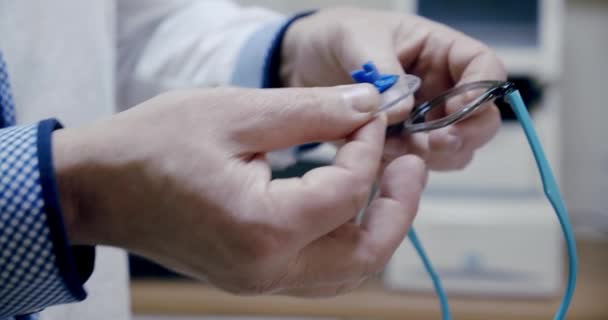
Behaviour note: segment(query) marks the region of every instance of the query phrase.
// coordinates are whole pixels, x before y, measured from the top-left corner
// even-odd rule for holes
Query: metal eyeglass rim
[[[448,126],[462,120],[481,107],[487,102],[500,97],[515,89],[513,83],[506,81],[495,81],[489,80],[487,81],[480,81],[468,83],[449,90],[429,101],[423,103],[415,107],[408,119],[404,121],[402,129],[409,133],[428,131]],[[428,112],[444,103],[452,97],[473,89],[484,89],[488,89],[474,100],[458,111],[436,120],[425,121],[425,117]]]

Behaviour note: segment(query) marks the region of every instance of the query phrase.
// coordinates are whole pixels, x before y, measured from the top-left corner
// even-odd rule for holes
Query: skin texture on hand
[[[362,63],[373,61],[381,73],[404,75],[404,70],[421,78],[423,83],[415,96],[416,103],[422,103],[457,85],[478,80],[506,80],[506,72],[504,67],[493,51],[481,43],[446,26],[415,15],[350,8],[323,9],[317,13],[298,20],[288,29],[283,43],[281,76],[285,85],[294,87],[327,86],[352,83],[350,72],[361,68]],[[385,162],[407,153],[418,155],[424,159],[430,169],[437,170],[463,169],[472,159],[475,151],[489,141],[496,133],[500,125],[500,115],[496,106],[492,104],[462,122],[428,133],[420,133],[388,139],[384,153]],[[387,112],[390,125],[404,120],[414,105],[414,99],[410,99]],[[448,112],[454,112],[459,105],[448,105]]]
[[[218,89],[177,91],[161,95],[113,117],[86,127],[57,130],[53,135],[53,159],[70,242],[77,244],[104,244],[120,247],[149,258],[177,272],[208,281],[219,288],[239,294],[274,293],[296,295],[334,295],[354,287],[384,266],[406,235],[417,210],[420,194],[426,182],[426,170],[423,160],[411,155],[397,158],[389,164],[379,182],[380,194],[368,207],[361,225],[352,221],[360,209],[364,208],[380,167],[387,119],[384,115],[374,115],[380,96],[369,84],[338,87],[260,90],[226,88]],[[340,148],[333,164],[312,170],[300,178],[271,179],[271,171],[265,156],[266,152],[314,141],[330,141],[343,138],[347,142]]]

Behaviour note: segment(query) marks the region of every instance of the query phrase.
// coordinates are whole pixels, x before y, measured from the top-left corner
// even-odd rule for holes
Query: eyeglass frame
[[[518,90],[512,82],[487,80],[467,83],[446,91],[433,99],[416,106],[405,121],[399,124],[390,126],[387,130],[387,135],[409,133],[413,133],[438,129],[459,122],[472,114],[486,103],[502,97],[511,107],[517,117],[527,139],[536,162],[540,174],[544,192],[553,208],[560,223],[565,239],[568,257],[568,278],[567,283],[560,307],[553,318],[559,320],[564,319],[570,304],[576,284],[578,265],[574,235],[570,225],[567,208],[560,193],[559,188],[534,127],[526,106]],[[435,108],[442,105],[450,98],[470,90],[488,88],[476,98],[457,111],[435,120],[425,121],[426,115]],[[451,319],[445,295],[438,276],[435,272],[413,228],[409,232],[409,238],[416,249],[430,275],[440,299],[442,309],[443,319]]]

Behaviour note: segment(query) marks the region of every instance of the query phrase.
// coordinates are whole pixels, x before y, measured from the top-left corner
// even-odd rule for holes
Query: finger
[[[447,26],[421,17],[411,17],[407,22],[403,23],[403,30],[399,33],[401,37],[396,40],[399,59],[404,66],[409,66],[425,77],[423,85],[419,93],[418,98],[425,100],[431,99],[441,91],[466,83],[483,80],[497,80],[502,81],[506,79],[506,70],[502,62],[493,50],[479,41]]]
[[[456,40],[448,53],[448,64],[451,77],[456,85],[483,80],[497,80],[502,81],[506,80],[506,70],[503,63],[493,51],[481,43],[473,39],[463,35],[458,35]]]
[[[385,145],[385,154],[389,160],[393,160],[405,154],[413,154],[425,160],[430,156],[429,137],[429,133],[425,132],[417,132],[415,133],[405,133],[399,136],[387,137]]]
[[[333,165],[313,169],[300,178],[271,180],[268,190],[269,195],[277,212],[281,212],[284,217],[284,224],[291,227],[295,234],[299,234],[303,245],[308,243],[324,235],[353,218],[364,205],[368,197],[375,175],[379,168],[384,140],[384,131],[386,127],[386,120],[385,116],[379,116],[371,122],[357,131],[338,151]]]
[[[449,50],[448,55],[448,64],[450,75],[456,86],[476,81],[491,80],[495,80],[502,81],[506,80],[506,70],[502,62],[492,50],[478,41],[458,32],[451,30],[454,35],[455,40]],[[486,89],[470,90],[466,94],[462,94],[455,97],[446,104],[447,109],[447,113],[452,113],[462,108],[462,106],[472,101],[480,96]],[[482,114],[492,113],[498,117],[496,106],[492,103],[488,103],[483,107],[481,112],[473,113],[473,117]]]
[[[365,215],[362,224],[362,229],[367,235],[372,250],[382,257],[382,266],[387,262],[405,237],[417,212],[421,194],[428,179],[426,166],[423,160],[416,156],[407,155],[397,159],[387,167],[380,184],[380,192],[377,199],[370,206],[369,213]]]
[[[311,142],[329,141],[343,138],[371,120],[374,112],[379,106],[379,94],[370,84],[359,84],[334,87],[318,88],[300,88],[257,90],[252,90],[247,94],[241,94],[240,99],[247,99],[242,104],[252,106],[239,111],[236,115],[237,120],[230,124],[232,133],[241,146],[243,152],[266,152]]]
[[[450,75],[456,86],[480,80],[506,80],[506,72],[503,64],[493,51],[478,41],[453,30],[448,30],[454,40],[448,52],[448,64]],[[431,132],[429,136],[429,147],[432,152],[455,152],[461,149],[473,150],[487,143],[496,133],[500,125],[500,114],[497,107],[492,103],[486,103],[486,105],[463,121],[444,129]],[[449,114],[458,111],[465,105],[480,96],[484,89],[470,91],[466,94],[459,95],[447,101],[445,113]]]
[[[426,162],[429,169],[437,171],[442,171],[461,170],[465,168],[473,159],[474,154],[474,150],[468,149],[464,149],[456,153],[451,153],[447,152],[443,153],[438,152],[432,153],[427,157]]]
[[[417,210],[421,193],[426,181],[426,169],[423,161],[415,156],[404,156],[394,161],[386,170],[380,185],[380,196],[371,203],[360,227],[353,224],[344,225],[340,229],[321,238],[302,250],[299,256],[291,266],[284,280],[286,287],[302,287],[312,284],[320,284],[331,285],[363,279],[376,273],[383,268],[397,248],[406,236]]]
[[[454,153],[463,150],[474,150],[484,145],[495,136],[501,124],[500,112],[493,104],[485,107],[479,112],[455,124],[448,127],[433,131],[429,133],[429,144],[430,152],[435,153]]]
[[[416,155],[424,160],[430,170],[443,171],[462,169],[466,167],[472,160],[476,147],[472,145],[458,143],[455,149],[451,144],[452,140],[444,141],[444,136],[433,131],[430,133],[422,133],[408,134],[398,137],[390,137],[386,139],[385,147],[382,161],[383,167],[395,159],[406,154]],[[457,135],[458,142],[463,140]]]

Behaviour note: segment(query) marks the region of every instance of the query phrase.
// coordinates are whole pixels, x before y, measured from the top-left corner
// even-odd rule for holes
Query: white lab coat
[[[83,125],[133,105],[162,91],[179,87],[228,85],[238,55],[246,39],[263,25],[283,19],[278,14],[258,8],[241,8],[228,1],[210,0],[120,0],[116,1],[46,0],[1,0],[0,5],[0,47],[7,61],[17,109],[17,122],[28,123],[55,116],[67,127]],[[89,297],[81,303],[49,308],[42,313],[42,320],[97,319],[130,319],[130,310],[126,253],[117,249],[98,246],[95,271],[85,286]]]

